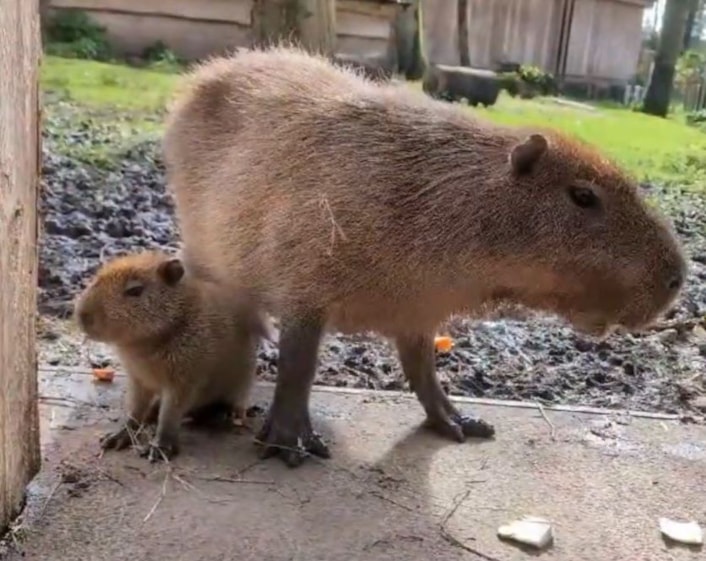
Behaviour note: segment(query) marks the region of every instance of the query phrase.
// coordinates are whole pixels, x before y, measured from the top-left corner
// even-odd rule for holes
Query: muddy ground
[[[124,131],[81,118],[75,107],[53,108],[45,122],[42,208],[44,224],[40,269],[40,312],[44,315],[41,360],[54,365],[74,365],[114,361],[108,350],[92,344],[90,361],[79,349],[81,340],[61,319],[69,317],[72,298],[102,259],[121,252],[150,247],[175,248],[178,243],[170,199],[166,194],[157,138],[126,145]],[[705,411],[706,333],[699,328],[666,329],[644,337],[616,336],[600,343],[581,337],[554,318],[536,316],[520,320],[497,320],[474,323],[458,319],[448,327],[456,343],[451,353],[438,355],[438,373],[451,394],[510,399],[536,400],[553,404],[576,404],[678,413],[696,418]],[[324,342],[316,384],[381,389],[399,389],[405,386],[393,349],[380,338],[329,335]],[[706,315],[706,197],[651,185],[644,185],[647,192],[672,217],[691,258],[688,286],[670,320],[678,322]],[[260,351],[258,369],[263,379],[274,380],[277,361],[277,348],[268,344]],[[113,146],[123,146],[113,153]]]

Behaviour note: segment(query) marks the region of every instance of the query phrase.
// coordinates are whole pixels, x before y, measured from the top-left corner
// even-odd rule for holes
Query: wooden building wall
[[[592,0],[577,0],[575,7],[574,20],[568,47],[566,74],[568,79],[588,77],[596,83],[628,80],[636,73],[640,54],[642,39],[642,20],[645,3],[640,1]]]
[[[469,55],[472,67],[495,68],[498,63],[505,61],[536,65],[555,73],[564,0],[468,0]],[[600,82],[619,82],[627,80],[635,73],[640,52],[643,9],[652,4],[651,0],[576,0],[566,60],[566,78]],[[423,0],[423,16],[425,25],[424,42],[425,53],[430,61],[442,64],[460,64],[457,35],[457,0]]]
[[[159,39],[180,56],[192,60],[236,47],[247,46],[251,43],[251,18],[252,0],[132,0],[51,0],[52,9],[75,8],[84,10],[107,29],[109,39],[122,54],[139,55],[147,47]],[[391,22],[398,7],[354,0],[338,0],[336,18],[338,42],[337,51],[349,54],[364,55],[382,54],[386,52],[391,34]]]

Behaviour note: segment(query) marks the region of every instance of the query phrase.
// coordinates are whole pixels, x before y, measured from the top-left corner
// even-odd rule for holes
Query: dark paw
[[[140,456],[147,458],[149,462],[154,463],[162,461],[167,462],[176,456],[179,451],[178,446],[174,443],[169,444],[163,443],[159,444],[153,441],[143,447],[140,451]]]
[[[467,437],[489,439],[494,437],[495,431],[494,426],[478,417],[474,417],[457,414],[441,415],[434,417],[428,417],[426,423],[433,430],[442,436],[458,442],[464,442]]]
[[[232,415],[232,407],[229,403],[221,402],[214,402],[190,411],[188,415],[192,425],[200,427],[210,428],[226,426]]]
[[[126,426],[117,431],[108,433],[100,437],[100,445],[103,450],[110,450],[108,449],[121,450],[127,448],[132,444],[132,440],[129,429]]]
[[[261,446],[260,457],[264,459],[277,455],[287,466],[294,468],[301,465],[308,456],[314,456],[325,459],[330,458],[330,451],[320,435],[313,430],[309,421],[297,423],[274,421],[269,417],[256,437],[256,442]]]

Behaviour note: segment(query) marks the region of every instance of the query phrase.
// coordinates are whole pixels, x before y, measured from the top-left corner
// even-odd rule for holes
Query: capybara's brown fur
[[[643,202],[632,179],[597,150],[557,132],[500,127],[472,117],[466,110],[433,100],[401,84],[379,85],[319,58],[294,49],[250,50],[208,61],[193,72],[170,114],[164,145],[169,184],[174,194],[185,247],[185,264],[249,294],[251,304],[282,318],[278,383],[268,422],[261,436],[271,445],[290,445],[302,437],[316,450],[321,442],[312,433],[306,407],[323,326],[350,332],[373,330],[395,339],[405,372],[435,428],[462,441],[465,434],[493,434],[486,424],[460,416],[442,392],[433,370],[433,337],[436,327],[454,313],[476,315],[490,302],[505,300],[563,316],[581,330],[603,335],[614,325],[636,330],[653,321],[676,298],[685,277],[685,258],[669,224]],[[300,456],[287,452],[285,461],[296,465]]]
[[[103,265],[75,302],[75,316],[80,327],[90,339],[112,344],[128,373],[127,418],[119,430],[101,439],[105,448],[122,448],[130,444],[131,434],[152,417],[158,416],[155,439],[145,450],[153,460],[178,452],[178,428],[184,415],[226,407],[232,410],[238,419],[243,420],[255,374],[255,354],[259,336],[268,334],[266,323],[253,314],[252,309],[239,306],[237,299],[212,282],[186,274],[180,259],[157,251],[145,251],[116,258]]]

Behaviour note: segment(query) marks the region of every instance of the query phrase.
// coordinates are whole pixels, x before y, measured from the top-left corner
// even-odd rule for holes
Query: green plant
[[[694,78],[700,77],[706,65],[706,57],[702,52],[690,50],[684,52],[677,60],[676,70],[677,80],[686,82]]]
[[[683,86],[696,80],[700,80],[704,73],[706,66],[706,54],[693,50],[687,50],[678,58],[675,70],[677,83]]]
[[[73,9],[61,9],[48,22],[46,31],[48,41],[45,49],[47,53],[68,58],[75,58],[99,60],[108,60],[111,55],[111,48],[106,36],[106,29],[95,22],[84,11]]]
[[[156,63],[179,64],[179,60],[176,54],[171,50],[167,46],[163,41],[157,39],[157,41],[143,50],[142,57],[145,60],[151,63]]]
[[[706,109],[699,109],[701,110],[692,111],[685,114],[685,120],[688,125],[695,126],[702,130],[706,128]]]
[[[522,65],[520,68],[518,73],[520,80],[536,88],[541,95],[550,95],[556,93],[556,83],[552,74],[541,70],[538,66],[532,65]]]

